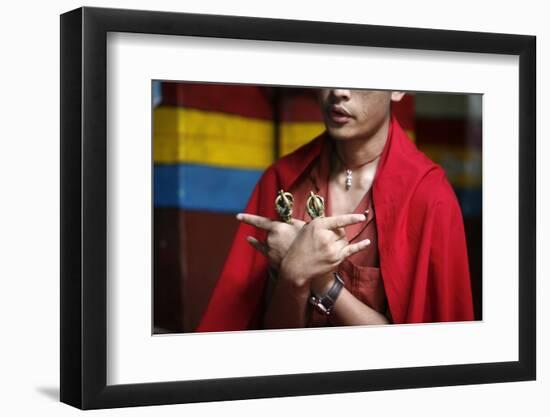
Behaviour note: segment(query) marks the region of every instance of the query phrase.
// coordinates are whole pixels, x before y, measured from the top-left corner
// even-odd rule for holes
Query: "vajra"
[[[291,223],[294,201],[292,194],[283,190],[280,190],[275,199],[275,208],[281,219],[287,223]],[[306,210],[311,218],[321,217],[325,217],[325,207],[324,198],[311,192],[306,204]]]

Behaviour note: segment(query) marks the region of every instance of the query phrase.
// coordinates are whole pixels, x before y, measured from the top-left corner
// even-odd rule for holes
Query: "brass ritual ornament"
[[[280,190],[277,195],[275,202],[275,208],[281,219],[285,222],[290,224],[291,223],[293,208],[294,200],[292,194],[288,192],[284,192],[284,190]]]
[[[310,191],[310,196],[306,203],[306,209],[311,218],[324,217],[325,215],[325,209],[324,198],[311,192]]]

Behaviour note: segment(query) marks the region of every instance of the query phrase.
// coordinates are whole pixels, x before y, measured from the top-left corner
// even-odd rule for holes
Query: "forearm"
[[[330,322],[334,325],[338,325],[342,326],[349,325],[362,325],[387,324],[390,322],[386,316],[375,310],[358,299],[344,287],[343,287],[335,303],[329,318]],[[312,283],[312,290],[314,294],[326,294],[334,282],[334,278],[332,274],[317,278]]]
[[[334,307],[330,316],[330,322],[335,325],[347,326],[358,325],[365,325],[386,324],[390,323],[388,319],[385,315],[380,313],[362,302],[350,293],[347,289],[343,288],[338,298],[335,303]]]
[[[285,328],[300,328],[305,327],[307,320],[309,289],[309,285],[298,285],[282,276],[278,276],[271,298],[268,302],[267,308],[264,316],[263,327],[268,329]]]

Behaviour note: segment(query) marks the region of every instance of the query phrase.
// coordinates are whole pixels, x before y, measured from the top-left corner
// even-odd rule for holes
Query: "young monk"
[[[395,92],[340,89],[323,89],[318,94],[326,128],[324,134],[268,167],[254,190],[245,211],[236,217],[241,222],[224,268],[197,331],[222,331],[267,328],[295,328],[313,326],[413,323],[474,320],[466,243],[462,216],[456,197],[441,168],[416,149],[391,113],[391,102],[401,100],[403,92]],[[292,213],[277,211],[274,201],[277,197],[279,208],[292,202]]]

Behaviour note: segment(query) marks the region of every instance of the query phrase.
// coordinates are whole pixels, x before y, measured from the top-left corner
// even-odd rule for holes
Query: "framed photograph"
[[[535,36],[84,7],[61,15],[61,401],[82,409],[182,403],[533,380],[536,376],[535,257],[536,236]]]

